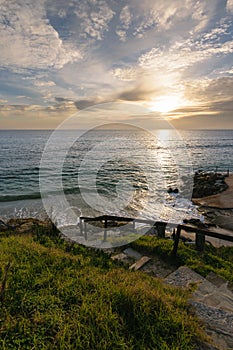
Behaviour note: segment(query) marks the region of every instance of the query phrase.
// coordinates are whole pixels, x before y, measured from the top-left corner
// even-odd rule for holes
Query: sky
[[[82,109],[98,104],[109,102],[128,103],[148,108],[151,121],[156,114],[167,120],[176,128],[199,129],[233,129],[233,0],[205,0],[201,1],[185,0],[55,0],[0,0],[0,129],[54,129],[65,119]]]

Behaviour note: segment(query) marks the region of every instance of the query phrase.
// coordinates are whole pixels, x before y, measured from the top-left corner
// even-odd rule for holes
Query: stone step
[[[212,339],[215,345],[218,349],[227,350],[233,349],[233,293],[228,288],[228,282],[220,277],[216,275],[211,274],[208,280],[187,267],[184,266],[179,268],[168,276],[165,280],[165,283],[175,286],[185,288],[192,284],[197,284],[197,289],[193,292],[189,302],[194,308],[198,317],[205,323],[207,333]]]
[[[201,283],[206,279],[189,268],[185,266],[182,266],[180,267],[169,275],[164,279],[164,282],[171,285],[179,287],[183,287],[185,288],[194,283],[200,284]],[[210,285],[212,284],[209,281]]]
[[[228,281],[222,277],[217,275],[213,272],[210,272],[206,277],[206,279],[218,287],[220,287],[225,286],[229,291],[233,292],[233,283],[232,283]]]
[[[227,288],[228,284],[225,280],[220,277],[218,278],[215,276],[211,275],[210,279],[216,283],[214,284],[187,267],[184,266],[179,268],[171,274],[165,279],[165,282],[172,285],[182,287],[187,287],[192,283],[199,285],[192,295],[192,300],[199,302],[205,303],[207,305],[223,310],[227,312],[233,312],[233,293]]]
[[[219,308],[209,306],[203,303],[191,300],[190,299],[190,303],[194,308],[197,315],[205,324],[206,329],[206,333],[210,336],[214,344],[218,348],[222,350],[233,350],[233,313],[229,313],[223,310],[217,309]]]
[[[141,259],[142,255],[143,254],[141,254],[135,250],[131,248],[128,248],[124,250],[123,253],[127,255],[127,256],[136,260],[137,260]]]
[[[219,309],[224,311],[233,313],[233,293],[227,289],[227,287],[225,284],[219,287],[219,288],[212,284],[208,281],[204,281],[204,282],[200,284],[196,291],[193,293],[192,298],[195,301],[204,303],[209,306],[215,307]]]

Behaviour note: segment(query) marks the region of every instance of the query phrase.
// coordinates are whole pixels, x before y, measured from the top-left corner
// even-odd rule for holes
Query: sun
[[[174,95],[165,95],[167,96],[162,96],[154,100],[149,103],[149,107],[152,111],[156,111],[162,113],[167,113],[175,109],[179,108],[182,104],[182,99],[180,96]]]

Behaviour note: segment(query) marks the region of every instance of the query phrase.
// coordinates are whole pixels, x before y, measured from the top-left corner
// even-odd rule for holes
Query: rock
[[[116,260],[123,262],[128,262],[128,257],[127,255],[123,253],[119,253],[119,254],[111,256],[111,258],[113,261]]]
[[[20,234],[24,233],[28,233],[35,229],[37,227],[43,228],[51,230],[55,229],[54,228],[54,226],[52,222],[48,220],[46,221],[42,221],[38,219],[34,218],[15,218],[11,219],[7,222],[8,228],[13,230],[17,233]]]
[[[225,176],[221,174],[218,174],[209,172],[203,173],[205,172],[196,172],[194,178],[194,182],[193,193],[192,197],[195,198],[200,198],[220,193],[227,189],[229,187],[228,186],[225,182]]]
[[[132,248],[128,248],[124,250],[123,253],[127,255],[127,256],[136,260],[137,260],[141,259],[142,255],[138,252],[132,249]]]
[[[180,193],[179,192],[178,188],[173,189],[170,187],[167,192],[170,194],[172,193],[176,194]]]
[[[4,222],[4,220],[0,219],[0,232],[3,232],[8,230],[9,229],[7,223]]]
[[[225,229],[229,230],[233,230],[233,217],[230,217],[226,215],[220,215],[216,216],[216,217],[212,219],[213,224],[214,224]]]

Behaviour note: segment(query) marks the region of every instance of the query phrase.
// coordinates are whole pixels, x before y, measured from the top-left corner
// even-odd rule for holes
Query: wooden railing
[[[102,222],[104,231],[104,235],[103,240],[106,241],[107,239],[107,231],[109,227],[109,223],[115,223],[119,222],[126,223],[132,222],[133,226],[132,227],[133,231],[135,231],[135,224],[140,223],[151,226],[150,231],[154,229],[158,237],[165,238],[166,228],[168,225],[170,229],[173,229],[173,236],[174,242],[173,249],[171,254],[174,258],[177,255],[178,247],[181,235],[181,231],[183,230],[187,232],[194,233],[196,234],[195,239],[196,249],[203,252],[205,243],[205,237],[211,237],[231,242],[233,242],[233,236],[228,235],[203,229],[196,227],[187,225],[170,223],[166,222],[140,219],[137,219],[126,217],[103,215],[104,216],[93,217],[95,218],[87,217],[80,217],[80,231],[86,240],[88,239],[87,232],[87,223],[96,222]]]
[[[224,234],[211,231],[207,230],[201,229],[200,228],[186,225],[178,225],[175,233],[173,249],[172,254],[172,256],[176,256],[180,239],[181,231],[184,230],[187,232],[191,232],[196,234],[195,241],[196,247],[198,251],[203,251],[204,249],[205,241],[205,237],[211,237],[219,239],[226,241],[233,242],[233,236],[231,236]]]

